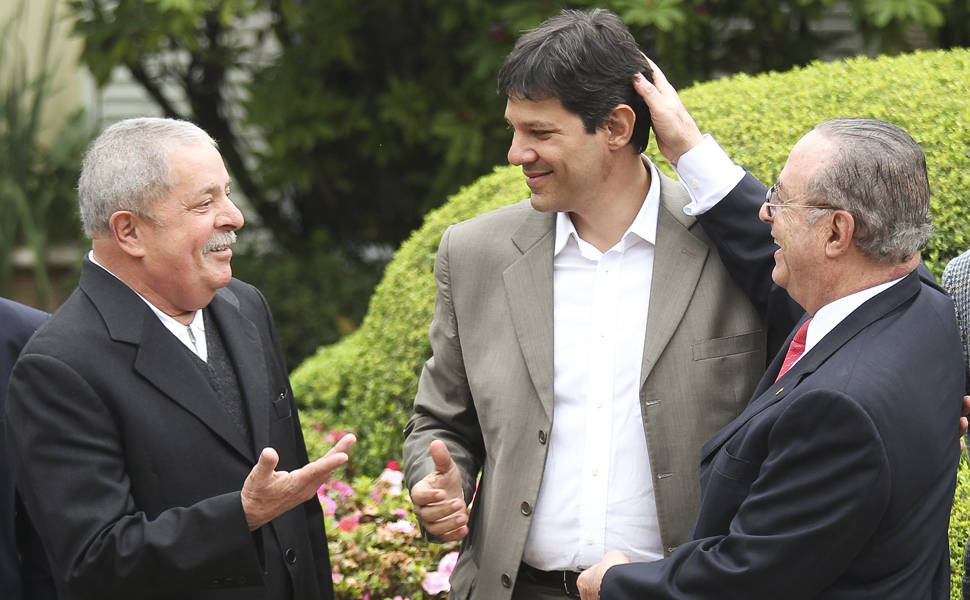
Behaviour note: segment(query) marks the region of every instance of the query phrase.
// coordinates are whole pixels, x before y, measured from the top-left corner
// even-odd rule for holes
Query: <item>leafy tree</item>
[[[125,68],[166,115],[193,120],[218,139],[238,191],[242,192],[275,242],[276,261],[296,263],[287,270],[317,277],[308,254],[320,252],[323,239],[343,273],[365,284],[347,286],[348,290],[368,289],[376,280],[372,267],[360,259],[366,249],[396,247],[420,222],[421,216],[467,183],[504,161],[509,137],[503,120],[504,100],[496,95],[496,72],[520,32],[565,7],[608,6],[623,16],[646,51],[658,57],[672,81],[681,86],[725,73],[781,70],[810,61],[834,42],[833,36],[820,34],[811,24],[832,11],[836,0],[410,0],[402,2],[352,0],[71,0],[76,32],[84,38],[82,59],[102,84],[117,67]],[[899,44],[906,25],[945,26],[947,12],[966,7],[968,0],[852,0],[852,14],[869,39]],[[340,308],[338,318],[357,322],[363,314],[366,296],[321,298],[321,303]],[[309,345],[330,341],[344,330],[332,321],[318,331],[303,331]],[[257,276],[249,278],[265,290],[276,311],[288,297],[287,289],[267,290],[265,284],[282,279]],[[315,320],[294,307],[294,315],[277,316],[301,325]],[[945,29],[950,38],[966,37],[966,27]]]

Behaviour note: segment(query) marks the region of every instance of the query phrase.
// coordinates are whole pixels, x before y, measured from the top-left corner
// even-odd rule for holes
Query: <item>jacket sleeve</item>
[[[765,320],[768,329],[769,349],[772,353],[777,350],[804,313],[803,309],[792,299],[785,290],[773,282],[771,274],[775,264],[774,253],[777,247],[772,238],[770,225],[760,220],[758,214],[765,197],[766,187],[748,172],[730,193],[709,211],[697,216],[698,222],[717,247],[720,258],[732,277]]]
[[[429,332],[433,356],[425,363],[420,377],[412,416],[406,426],[403,457],[406,482],[409,488],[435,469],[428,450],[432,440],[439,439],[445,442],[462,475],[465,500],[471,502],[475,489],[475,484],[484,459],[484,444],[478,417],[465,372],[456,314],[452,296],[452,281],[449,269],[449,254],[452,228],[448,228],[442,238],[435,262],[434,272],[437,288],[433,320]]]
[[[8,401],[8,419],[7,444],[19,489],[52,559],[55,578],[66,582],[80,597],[104,600],[116,598],[135,599],[182,591],[188,587],[207,588],[213,572],[257,582],[263,579],[254,544],[246,523],[238,491],[202,499],[188,506],[169,508],[151,519],[135,505],[124,459],[125,436],[95,391],[83,377],[62,361],[43,354],[25,354],[13,370]]]
[[[643,598],[681,598],[720,600],[739,598],[815,598],[837,579],[876,530],[888,506],[890,478],[888,458],[881,438],[869,415],[850,398],[835,392],[814,391],[804,394],[774,422],[766,439],[765,455],[761,464],[726,444],[714,457],[705,494],[711,493],[712,510],[741,501],[726,534],[692,540],[661,561],[620,565],[608,570],[603,580],[600,597],[604,600]]]

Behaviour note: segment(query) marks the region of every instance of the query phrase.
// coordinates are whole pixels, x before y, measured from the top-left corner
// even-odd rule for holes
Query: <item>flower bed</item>
[[[358,476],[349,483],[333,478],[318,489],[318,497],[323,508],[333,571],[334,588],[338,599],[385,600],[425,600],[446,598],[450,588],[448,580],[457,559],[457,543],[431,544],[424,539],[415,521],[408,493],[402,487],[403,476],[397,461],[391,461],[377,478]]]

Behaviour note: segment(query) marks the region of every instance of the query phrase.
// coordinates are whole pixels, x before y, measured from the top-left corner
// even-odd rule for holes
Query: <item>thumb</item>
[[[444,474],[451,470],[454,466],[454,462],[445,443],[439,440],[433,440],[430,445],[430,453],[435,465],[435,470],[439,473]]]
[[[256,464],[250,473],[250,477],[255,480],[259,480],[267,478],[272,474],[279,462],[279,456],[275,449],[266,446],[262,451]]]

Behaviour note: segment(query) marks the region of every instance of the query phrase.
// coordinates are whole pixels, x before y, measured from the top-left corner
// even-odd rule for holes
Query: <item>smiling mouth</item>
[[[229,247],[236,242],[236,235],[234,231],[230,231],[226,232],[221,232],[209,238],[203,250],[203,254],[215,253],[227,251],[231,248]]]

